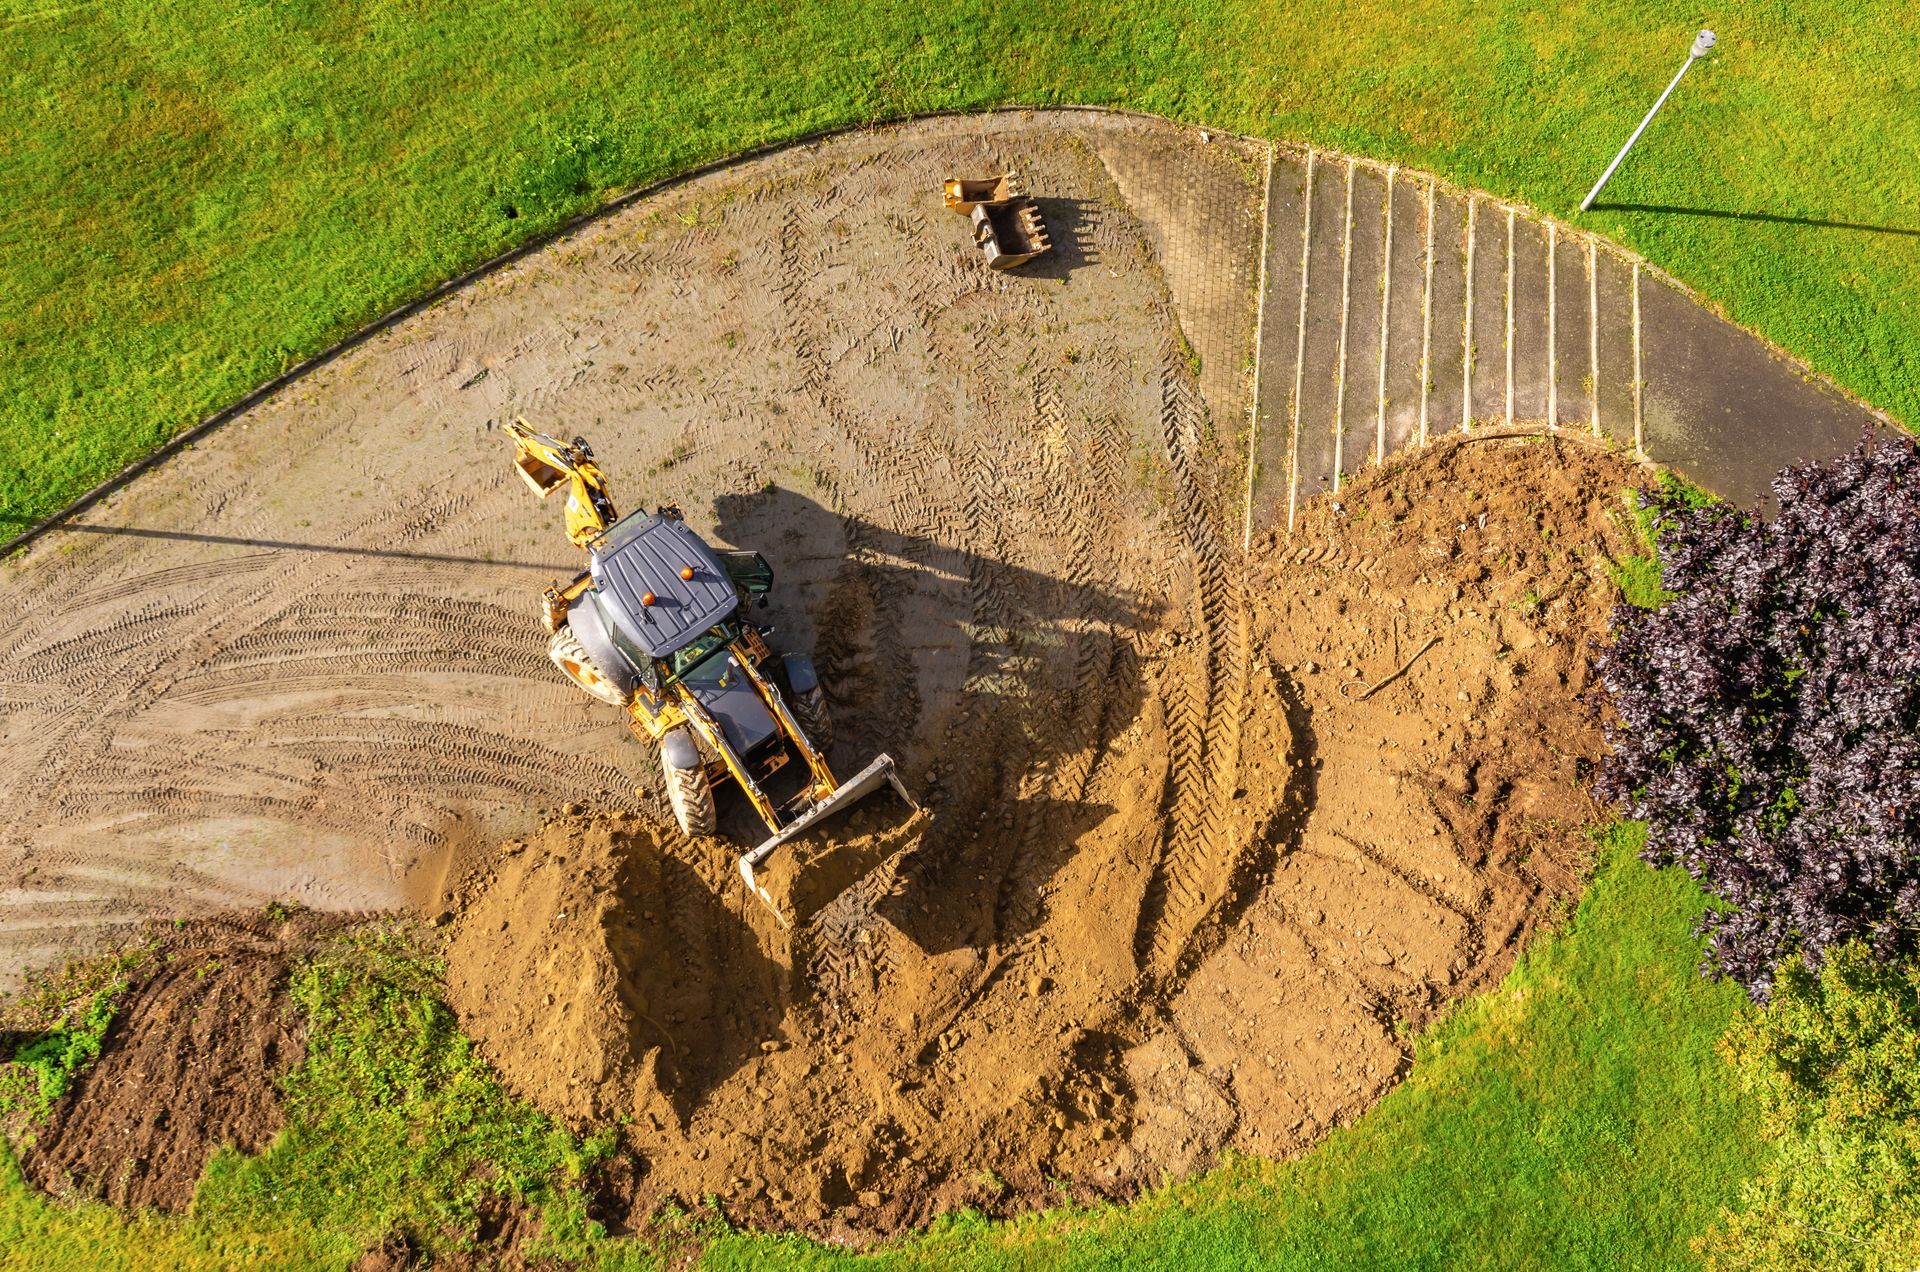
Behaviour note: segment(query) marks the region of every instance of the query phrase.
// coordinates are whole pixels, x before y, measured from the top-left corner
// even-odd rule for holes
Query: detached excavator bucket
[[[1018,197],[1021,192],[1019,182],[1011,172],[983,178],[952,178],[945,181],[943,187],[944,200],[948,209],[969,216],[979,204],[999,204]]]
[[[883,753],[852,778],[838,786],[833,793],[738,859],[740,872],[749,890],[764,902],[783,926],[792,926],[784,907],[757,877],[756,871],[776,849],[794,839],[824,820],[890,784],[909,808],[918,811],[919,807],[898,776],[894,761]]]

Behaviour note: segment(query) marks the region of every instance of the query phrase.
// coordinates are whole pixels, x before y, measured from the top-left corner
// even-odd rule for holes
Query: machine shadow
[[[261,549],[279,552],[294,552],[440,564],[529,569],[563,576],[576,567],[552,561],[532,561],[294,541],[248,536],[236,536],[128,526],[114,526],[74,522],[60,522],[47,527],[47,533],[72,534],[76,533]],[[29,525],[25,518],[0,516],[0,524]]]
[[[1061,197],[1036,197],[1035,201],[1053,246],[1053,251],[1018,268],[1016,272],[1018,276],[1059,281],[1085,266],[1098,263],[1099,255],[1087,227],[1087,208],[1094,206],[1089,200]]]
[[[893,755],[909,788],[933,817],[874,910],[926,953],[1012,944],[1045,919],[1041,894],[1080,837],[1114,811],[1048,779],[1099,752],[1134,721],[1148,695],[1134,640],[1161,617],[1159,603],[838,514],[799,492],[777,487],[715,500],[717,539],[764,554],[778,578],[768,610],[776,650],[813,651],[835,720],[835,773],[848,774],[883,752]],[[827,834],[871,834],[902,823],[908,813],[892,795],[879,795],[834,821]],[[735,807],[723,815],[722,830],[739,836],[763,833],[749,811]],[[1159,801],[1161,791],[1141,791],[1141,799]]]
[[[608,944],[617,972],[616,993],[626,1021],[629,1053],[637,1058],[653,1053],[652,1085],[670,1105],[673,1118],[684,1124],[711,1091],[759,1053],[761,1040],[775,1035],[789,997],[787,971],[761,949],[750,929],[690,865],[669,853],[636,853],[624,858],[618,892],[626,898],[660,898],[672,904],[626,904],[608,926]]]

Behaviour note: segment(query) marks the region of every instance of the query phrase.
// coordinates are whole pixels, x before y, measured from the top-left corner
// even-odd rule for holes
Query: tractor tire
[[[789,705],[792,715],[814,748],[823,754],[830,748],[833,738],[832,721],[823,690],[816,686],[805,691],[794,691],[791,695]]]
[[[660,764],[663,784],[668,802],[682,831],[690,837],[713,836],[717,826],[716,806],[712,789],[705,767],[679,768],[667,762],[662,755]]]
[[[626,706],[628,698],[600,666],[575,635],[570,626],[563,626],[550,639],[548,649],[549,657],[564,675],[592,697],[615,706]]]

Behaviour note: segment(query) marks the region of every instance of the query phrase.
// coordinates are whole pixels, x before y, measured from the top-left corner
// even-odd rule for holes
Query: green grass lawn
[[[1312,140],[1417,165],[1567,215],[1684,54],[1695,16],[1643,0],[1543,6],[1470,0],[1013,4],[968,0],[926,8],[865,0],[631,4],[293,0],[273,6],[0,0],[0,465],[0,515],[17,523],[48,511],[176,431],[412,295],[624,187],[763,142],[918,110],[1064,101],[1118,104],[1248,132]],[[1920,421],[1920,252],[1920,24],[1888,21],[1897,9],[1831,0],[1751,0],[1716,18],[1720,51],[1693,74],[1605,197],[1684,211],[1595,213],[1583,220],[1638,249],[1823,371],[1908,421]]]
[[[1243,1159],[1126,1208],[1057,1212],[999,1226],[963,1216],[861,1259],[802,1241],[713,1232],[704,1265],[717,1269],[881,1264],[919,1267],[1108,1266],[1211,1268],[1673,1267],[1691,1264],[1690,1246],[1761,1159],[1755,1111],[1735,1097],[1731,1075],[1713,1049],[1742,998],[1734,987],[1698,978],[1699,943],[1689,933],[1701,896],[1680,874],[1651,871],[1637,861],[1638,835],[1629,827],[1603,839],[1595,878],[1566,932],[1539,941],[1497,991],[1469,1001],[1419,1041],[1413,1076],[1352,1127],[1290,1165]],[[433,1232],[470,1223],[479,1190],[473,1164],[482,1160],[544,1213],[559,1248],[603,1266],[657,1267],[652,1246],[590,1240],[570,1180],[593,1154],[499,1091],[432,997],[426,969],[377,943],[336,956],[295,980],[295,995],[316,1021],[308,1063],[290,1083],[290,1130],[260,1159],[218,1158],[188,1219],[123,1218],[101,1206],[59,1206],[31,1191],[0,1148],[0,1267],[219,1267],[249,1262],[279,1267],[338,1267],[396,1223]]]

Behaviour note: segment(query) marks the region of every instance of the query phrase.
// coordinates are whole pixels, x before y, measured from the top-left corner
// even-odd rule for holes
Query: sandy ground
[[[1578,894],[1594,807],[1585,791],[1601,739],[1582,698],[1616,592],[1599,557],[1618,543],[1619,493],[1634,471],[1587,444],[1482,439],[1448,443],[1351,486],[1342,505],[1319,504],[1298,538],[1261,542],[1246,565],[1221,565],[1213,636],[1177,610],[1059,696],[971,697],[936,763],[921,770],[930,816],[875,800],[803,850],[895,862],[874,887],[789,933],[743,892],[725,842],[687,842],[644,819],[568,814],[478,865],[452,889],[449,993],[465,1025],[515,1089],[580,1127],[619,1121],[634,1152],[629,1223],[662,1202],[721,1197],[736,1219],[854,1239],[897,1230],[966,1204],[1002,1214],[1057,1202],[1056,1180],[1085,1197],[1119,1197],[1210,1164],[1226,1149],[1286,1156],[1363,1111],[1410,1066],[1409,1033],[1446,1001],[1496,979],[1537,926]]]
[[[578,567],[557,516],[520,485],[494,423],[514,415],[593,439],[624,509],[675,498],[702,532],[765,552],[781,576],[772,617],[787,648],[815,647],[834,698],[843,766],[890,747],[921,783],[969,711],[1024,702],[1039,719],[1112,676],[1132,681],[1121,717],[1154,695],[1179,703],[1188,743],[1176,782],[1188,804],[1204,803],[1233,751],[1210,641],[1236,639],[1221,607],[1216,568],[1234,423],[1245,412],[1261,190],[1255,154],[1172,126],[1076,114],[937,121],[853,135],[735,167],[648,200],[476,285],[328,366],[7,564],[0,719],[0,983],[157,913],[213,912],[281,897],[335,910],[390,906],[432,894],[459,851],[530,829],[540,811],[577,799],[636,813],[652,811],[647,754],[548,667],[535,619],[538,588]],[[1041,199],[1059,252],[1014,276],[989,273],[937,193],[943,176],[1011,167]],[[1010,730],[1003,762],[1038,808],[1069,816],[1083,785],[1046,731]],[[1199,653],[1145,673],[1135,650],[1145,632],[1167,621],[1192,628]]]

